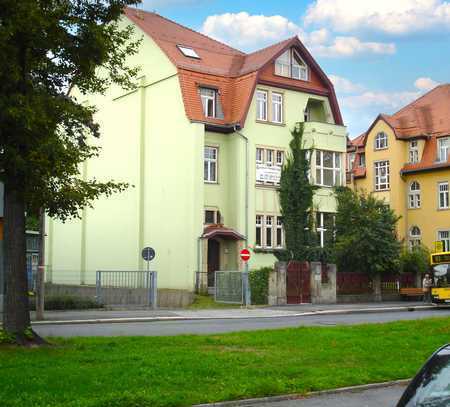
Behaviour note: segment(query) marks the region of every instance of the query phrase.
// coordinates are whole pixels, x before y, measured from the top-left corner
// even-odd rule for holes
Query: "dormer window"
[[[217,89],[210,88],[204,87],[200,87],[199,89],[203,110],[205,117],[212,118],[216,118],[223,119],[223,112],[221,106]]]
[[[306,64],[295,49],[292,48],[283,53],[280,57],[278,57],[275,63],[275,74],[281,76],[289,77],[295,79],[307,81],[308,79],[308,68]]]
[[[200,59],[200,57],[196,52],[195,50],[189,47],[186,47],[181,45],[177,45],[177,47],[184,56],[191,58]]]

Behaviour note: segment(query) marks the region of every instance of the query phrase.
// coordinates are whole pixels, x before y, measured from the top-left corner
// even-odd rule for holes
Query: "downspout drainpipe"
[[[245,244],[248,248],[248,237],[249,205],[249,150],[248,146],[249,142],[247,137],[239,131],[240,129],[240,125],[236,124],[234,126],[234,132],[240,136],[245,142],[245,154],[246,158],[245,171]],[[245,264],[245,273],[244,288],[245,286],[244,294],[244,303],[247,307],[251,305],[251,294],[249,282],[249,275],[248,260]]]
[[[240,132],[240,125],[236,124],[234,126],[234,132],[244,139],[245,143],[245,149],[246,161],[245,168],[246,166],[245,179],[245,238],[246,246],[248,246],[248,227],[249,213],[248,215],[249,209],[249,158],[248,139],[245,135]]]

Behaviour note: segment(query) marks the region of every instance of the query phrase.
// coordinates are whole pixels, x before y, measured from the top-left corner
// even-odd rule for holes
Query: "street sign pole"
[[[240,253],[241,260],[244,261],[245,265],[245,269],[243,277],[243,282],[244,302],[245,306],[250,306],[251,304],[251,293],[249,281],[249,269],[248,262],[250,258],[250,253],[248,249],[242,249]]]
[[[150,287],[149,294],[149,302],[152,306],[153,309],[157,309],[157,280],[156,275],[157,277],[156,271],[150,272],[150,261],[155,258],[155,250],[151,247],[145,247],[142,251],[142,258],[146,261],[147,265],[147,283]]]

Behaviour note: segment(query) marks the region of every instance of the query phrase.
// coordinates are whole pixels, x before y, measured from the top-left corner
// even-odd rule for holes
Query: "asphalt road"
[[[335,394],[322,395],[305,399],[283,401],[271,403],[254,404],[254,406],[269,407],[394,407],[398,401],[406,386],[400,385],[379,388],[359,391],[354,391]]]
[[[41,336],[59,336],[63,337],[84,336],[167,336],[193,334],[208,334],[269,329],[304,326],[323,326],[348,325],[366,323],[380,323],[399,320],[411,320],[435,317],[450,316],[450,310],[443,310],[387,312],[360,314],[318,315],[299,317],[284,317],[262,318],[234,319],[191,320],[183,321],[166,321],[123,323],[94,324],[58,325],[37,325],[33,327]]]

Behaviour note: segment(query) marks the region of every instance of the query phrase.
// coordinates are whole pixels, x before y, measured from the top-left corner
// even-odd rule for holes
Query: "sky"
[[[450,0],[281,0],[275,1],[257,0],[144,0],[140,8],[158,13],[177,22],[215,38],[245,52],[251,52],[295,35],[299,37],[334,84],[339,103],[350,138],[356,137],[368,128],[379,113],[391,114],[439,84],[450,83]]]

